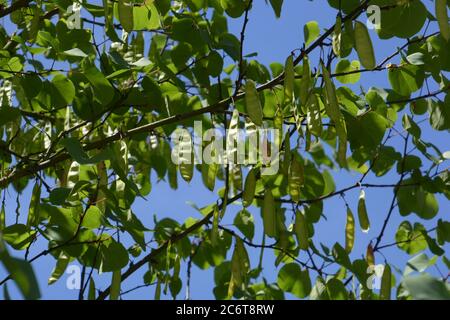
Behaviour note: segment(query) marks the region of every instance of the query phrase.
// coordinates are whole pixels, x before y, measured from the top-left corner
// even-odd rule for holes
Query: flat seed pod
[[[450,40],[450,30],[449,19],[447,11],[447,0],[436,0],[435,3],[435,9],[436,17],[438,21],[440,31],[443,38],[448,41]]]
[[[255,193],[256,185],[256,178],[254,170],[250,170],[246,178],[244,186],[243,197],[242,196],[244,208],[245,207],[247,207],[251,205],[253,201]]]
[[[375,55],[372,43],[367,27],[363,23],[356,21],[354,30],[356,51],[357,51],[359,59],[362,65],[367,69],[374,69],[376,66],[376,62]]]
[[[298,211],[296,214],[296,218],[294,226],[294,230],[298,240],[299,248],[303,250],[307,250],[308,248],[308,241],[309,235],[308,228],[305,217],[304,216],[302,212]]]
[[[346,220],[345,237],[345,249],[349,254],[352,250],[354,245],[355,231],[355,225],[354,216],[350,208],[348,206],[347,209],[347,216]]]
[[[369,231],[370,227],[370,223],[367,212],[365,201],[365,191],[361,190],[359,198],[358,207],[358,215],[360,226],[363,232],[367,233]]]
[[[252,122],[258,126],[262,126],[263,117],[262,108],[258,93],[254,81],[247,81],[246,86],[246,91],[245,98],[247,110],[249,116]]]
[[[264,229],[265,234],[271,237],[275,238],[277,235],[277,231],[276,212],[274,204],[274,200],[273,195],[271,190],[266,190],[263,203],[262,213]]]
[[[285,94],[285,104],[287,105],[292,104],[295,98],[294,97],[294,86],[295,76],[294,67],[293,56],[291,55],[286,59],[285,68],[284,90]]]

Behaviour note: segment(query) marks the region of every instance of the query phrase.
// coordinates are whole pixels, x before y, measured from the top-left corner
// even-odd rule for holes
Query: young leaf
[[[294,86],[295,76],[294,67],[293,56],[291,55],[286,59],[285,68],[284,88],[285,98],[285,104],[288,105],[293,104],[295,98],[294,95]]]
[[[365,191],[361,188],[358,204],[358,213],[359,223],[361,228],[363,232],[367,233],[369,231],[370,227],[370,223],[366,207],[365,200]]]
[[[336,131],[339,138],[339,142],[337,154],[338,163],[339,163],[341,167],[346,167],[347,138],[347,130],[345,121],[343,116],[340,111],[339,106],[338,100],[336,94],[336,90],[329,73],[322,61],[322,69],[325,85],[326,94],[328,102],[329,103],[325,103],[325,108],[328,115],[333,122],[334,122]]]
[[[121,272],[120,270],[116,270],[112,272],[112,277],[110,289],[110,300],[116,300],[118,299],[120,294],[121,278]]]
[[[366,25],[356,20],[354,31],[355,41],[355,45],[357,53],[362,65],[367,69],[374,69],[376,66],[376,62],[375,55],[371,39]]]
[[[294,230],[297,237],[299,248],[302,250],[307,250],[309,246],[308,239],[309,239],[309,235],[307,223],[305,217],[302,212],[298,211],[296,213],[296,217],[294,226]]]
[[[345,249],[349,254],[352,250],[354,245],[355,229],[355,225],[354,216],[350,208],[351,207],[347,207],[347,215],[345,231]]]
[[[387,263],[384,267],[382,278],[381,280],[380,297],[381,300],[390,300],[391,298],[391,285],[392,279],[391,281],[392,276],[390,267]]]
[[[307,46],[313,42],[319,35],[320,33],[320,29],[318,23],[315,21],[311,21],[304,25],[304,35],[305,45]]]
[[[276,238],[277,234],[277,224],[276,213],[273,195],[270,189],[266,189],[263,202],[262,213],[264,229],[265,234],[266,234],[270,237]]]
[[[262,126],[263,117],[262,108],[258,93],[254,82],[250,80],[246,82],[246,91],[245,98],[247,111],[250,118],[252,122],[258,126]]]
[[[255,195],[256,183],[256,177],[254,169],[251,169],[247,175],[244,186],[243,197],[242,195],[243,203],[244,207],[247,207],[251,205],[253,201]]]
[[[450,30],[449,19],[447,11],[447,0],[436,0],[435,3],[435,9],[436,17],[438,21],[440,32],[443,38],[448,41],[450,40]]]
[[[350,61],[346,59],[341,59],[337,64],[335,68],[335,73],[338,74],[342,74],[336,77],[336,79],[340,82],[344,84],[353,84],[359,81],[361,75],[358,71],[360,70],[360,63],[357,59],[351,62]]]

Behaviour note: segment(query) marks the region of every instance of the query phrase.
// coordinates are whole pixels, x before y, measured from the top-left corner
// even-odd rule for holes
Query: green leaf
[[[336,79],[340,82],[344,84],[352,84],[357,83],[360,79],[361,74],[358,72],[360,69],[360,63],[357,59],[351,62],[349,60],[343,59],[338,62],[338,63],[335,68],[335,73],[338,74],[342,74],[336,77]]]
[[[278,274],[277,285],[284,291],[290,292],[299,298],[305,298],[310,294],[311,290],[311,282],[308,270],[302,271],[299,265],[295,263],[290,263],[283,266],[280,270]]]
[[[450,292],[445,283],[445,282],[439,280],[434,278],[427,274],[420,274],[422,275],[406,277],[403,282],[406,288],[414,299],[419,300],[450,300]]]
[[[450,30],[449,19],[447,11],[447,0],[436,0],[435,3],[435,11],[439,26],[441,34],[444,39],[448,41],[450,40]]]
[[[121,271],[119,270],[117,270],[112,272],[112,277],[110,289],[110,300],[118,300],[120,294],[121,278]]]
[[[415,272],[423,273],[426,269],[432,266],[436,263],[436,257],[429,259],[427,255],[423,253],[421,253],[417,255],[408,260],[405,268],[403,274],[405,277]]]
[[[342,246],[338,243],[336,243],[333,247],[332,252],[333,256],[338,264],[344,267],[349,270],[353,270],[352,264],[349,258],[348,254]]]
[[[394,4],[395,6],[386,10],[381,10],[381,15],[380,20],[381,24],[380,29],[377,31],[382,40],[394,36],[407,39],[414,36],[421,30],[427,19],[427,9],[421,1],[403,1],[398,3],[389,1],[387,4]],[[386,0],[377,0],[378,4],[382,5],[386,4]]]
[[[369,231],[370,227],[370,222],[367,211],[365,201],[365,192],[362,188],[359,195],[358,208],[358,213],[359,223],[362,231],[366,233]]]
[[[274,199],[271,189],[266,190],[264,196],[262,211],[262,215],[265,234],[273,238],[277,237],[278,233],[277,226],[276,212],[275,208]]]
[[[3,239],[16,250],[23,250],[27,248],[33,240],[35,236],[36,231],[31,231],[26,225],[22,224],[14,224],[4,228],[3,233]]]
[[[349,254],[352,250],[354,245],[355,233],[355,225],[354,216],[350,208],[351,207],[347,207],[347,214],[345,232],[345,249]]]
[[[305,217],[302,212],[298,211],[296,213],[296,217],[294,227],[294,231],[297,237],[299,248],[302,250],[307,250],[309,246],[309,235],[308,226]]]
[[[2,240],[0,234],[0,260],[8,273],[12,276],[11,277],[17,285],[21,293],[25,299],[30,300],[40,299],[40,292],[38,284],[32,267],[30,263],[24,260],[19,259],[10,257],[8,252]]]
[[[254,219],[251,213],[244,209],[240,211],[239,211],[235,217],[233,224],[238,228],[247,239],[252,240],[254,236],[255,227],[254,224]]]
[[[81,224],[82,226],[91,229],[96,229],[100,227],[101,226],[102,218],[102,213],[98,207],[96,206],[91,205],[86,212],[82,219],[82,223]]]
[[[429,104],[429,108],[428,112],[430,113],[430,123],[433,129],[441,131],[450,129],[450,108],[448,108],[449,102],[445,103],[440,101],[436,102],[432,102]],[[450,101],[450,95],[447,94],[446,101]]]
[[[95,67],[89,67],[83,74],[88,80],[91,84],[94,90],[94,99],[102,105],[107,106],[114,98],[115,94],[115,90],[109,81],[105,77],[102,72],[101,72]]]
[[[444,244],[446,242],[450,242],[450,222],[439,219],[437,225],[437,237],[438,241],[440,244]]]
[[[247,207],[251,205],[254,199],[256,186],[256,177],[255,170],[253,169],[248,172],[245,182],[242,199],[243,199],[243,203],[244,207]]]
[[[311,21],[307,23],[306,23],[304,27],[304,33],[305,45],[307,46],[311,44],[320,34],[320,29],[318,23],[315,21]]]
[[[74,49],[70,49],[63,52],[65,55],[75,57],[80,57],[84,58],[89,56],[80,49],[78,48],[72,48]]]
[[[439,206],[437,201],[435,195],[424,190],[422,186],[411,185],[413,186],[404,186],[400,187],[397,194],[399,210],[402,216],[406,216],[414,212],[420,217],[427,220],[434,218],[437,214],[439,210]],[[406,179],[403,184],[412,184],[412,179]]]
[[[54,105],[51,107],[63,106],[71,104],[76,95],[75,87],[71,80],[65,76],[61,74],[56,74],[58,75],[54,76],[51,82],[52,86],[52,101]]]
[[[74,138],[65,138],[61,141],[61,145],[64,146],[73,159],[80,164],[94,164],[106,160],[110,159],[109,149],[105,149],[96,155],[91,157],[87,155],[78,139]]]
[[[395,238],[398,247],[406,252],[411,255],[419,252],[427,248],[427,243],[423,236],[421,231],[426,229],[422,225],[418,223],[414,224],[414,229],[408,221],[403,221],[399,226],[396,233]]]
[[[270,0],[270,3],[274,11],[277,18],[280,18],[281,14],[282,7],[283,3],[283,0]]]
[[[119,20],[122,26],[126,32],[131,32],[133,29],[133,4],[131,1],[123,0],[119,0],[118,3],[118,12]]]
[[[15,120],[19,118],[21,114],[19,109],[17,108],[9,107],[5,106],[1,106],[0,109],[0,127],[4,126],[6,124]]]
[[[407,65],[402,65],[395,67],[395,66],[388,69],[388,75],[389,81],[393,89],[398,93],[403,96],[408,97],[413,93],[421,88],[424,80],[424,74],[423,69],[419,66],[409,64]]]
[[[258,126],[262,126],[263,117],[262,108],[258,93],[254,82],[249,79],[246,83],[245,96],[246,106],[248,114],[252,122]]]
[[[229,16],[233,18],[237,18],[241,16],[244,12],[248,4],[248,0],[220,0],[220,3],[223,8]]]
[[[326,287],[328,295],[331,300],[347,300],[348,298],[348,294],[347,290],[345,286],[342,282],[335,278],[331,278],[333,279],[328,280],[326,284]]]
[[[71,260],[70,257],[64,252],[62,250],[57,259],[56,265],[52,272],[52,273],[48,280],[48,285],[50,285],[58,281],[58,280],[64,273],[68,265]]]
[[[366,25],[358,21],[355,21],[354,33],[356,50],[358,54],[359,59],[362,65],[367,69],[374,69],[376,66],[376,62],[375,55],[371,39],[367,29]]]

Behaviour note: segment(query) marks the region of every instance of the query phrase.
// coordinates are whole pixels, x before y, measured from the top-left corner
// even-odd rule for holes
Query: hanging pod
[[[376,62],[374,50],[370,36],[366,25],[356,20],[354,31],[355,41],[355,45],[358,56],[361,63],[366,69],[374,69],[376,66]]]

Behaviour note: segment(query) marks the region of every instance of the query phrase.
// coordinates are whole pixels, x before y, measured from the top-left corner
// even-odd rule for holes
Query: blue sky
[[[267,65],[273,62],[283,63],[292,50],[301,47],[303,42],[303,25],[310,20],[317,20],[322,30],[334,24],[336,12],[326,4],[324,0],[309,1],[285,0],[281,19],[276,19],[270,6],[261,0],[256,0],[253,8],[250,13],[244,50],[245,55],[257,51],[259,61]],[[153,215],[157,215],[159,219],[166,216],[182,222],[188,217],[201,218],[200,214],[186,202],[192,201],[201,207],[216,201],[218,196],[204,187],[199,172],[196,172],[193,180],[189,185],[179,178],[179,189],[173,192],[166,183],[159,183],[153,178],[153,190],[146,201],[137,200],[134,206],[134,212],[148,228],[153,227]],[[357,228],[355,246],[351,259],[361,258],[369,241],[377,236],[390,204],[392,192],[385,189],[366,189],[367,205],[372,224],[370,232],[366,235]],[[335,197],[325,202],[324,212],[327,220],[322,219],[316,226],[316,239],[330,247],[336,242],[344,243],[345,205],[340,197]],[[32,264],[39,280],[44,299],[76,299],[79,291],[66,289],[66,280],[68,275],[64,275],[56,284],[47,287],[47,280],[56,262],[52,257],[44,257]],[[213,299],[212,290],[214,286],[213,269],[201,270],[193,265],[190,292],[193,299]],[[359,84],[351,89],[358,93],[360,84],[367,90],[370,86],[389,87],[386,71],[376,73],[363,73]],[[370,31],[379,61],[392,53],[403,41],[396,39],[382,42],[378,40],[375,32]],[[437,133],[423,125],[423,137],[425,141],[431,141],[444,151],[450,149],[448,133]],[[402,271],[410,256],[394,247],[383,251],[388,260]],[[267,250],[264,256],[264,265],[263,276],[270,282],[276,281],[278,269],[274,267],[273,253]],[[360,175],[343,172],[333,172],[337,190],[353,184],[359,179]],[[395,209],[382,244],[393,242],[395,232],[400,222],[404,220]],[[126,295],[124,299],[152,299],[154,295],[154,287],[147,287]],[[256,220],[256,231],[254,243],[260,242],[262,229],[259,208],[249,208]],[[142,275],[147,270],[142,270],[123,283],[122,290],[132,288],[142,282]],[[369,175],[365,182],[386,183],[396,183],[397,175],[389,173],[380,180]],[[231,223],[236,213],[242,208],[239,204],[229,206],[223,224]],[[11,191],[7,197],[7,211],[11,217],[16,207],[15,194]],[[439,196],[440,216],[448,219],[449,203],[444,198]],[[346,198],[355,213],[359,190],[346,193]],[[21,208],[22,216],[26,216],[30,194],[29,187],[21,198]],[[229,19],[229,27],[236,35],[240,32],[243,19]],[[111,274],[104,274],[95,278],[97,286],[104,287],[109,283]],[[259,254],[258,250],[249,249],[252,265],[256,265]],[[41,251],[45,247],[39,242],[33,249],[31,256]],[[400,150],[403,141],[398,138],[391,144]],[[10,282],[11,295],[15,298],[21,297]],[[435,222],[420,221],[427,227],[435,227]],[[182,264],[181,276],[185,280],[186,264]],[[412,215],[406,218],[412,223],[416,218]],[[183,299],[185,294],[184,287],[178,298]],[[6,274],[0,266],[0,279]],[[383,262],[382,256],[376,255],[377,262]],[[437,275],[437,270],[431,267],[430,272]],[[391,62],[398,63],[398,57]],[[446,270],[444,266],[438,265],[442,270]],[[429,6],[431,1],[424,1]]]

